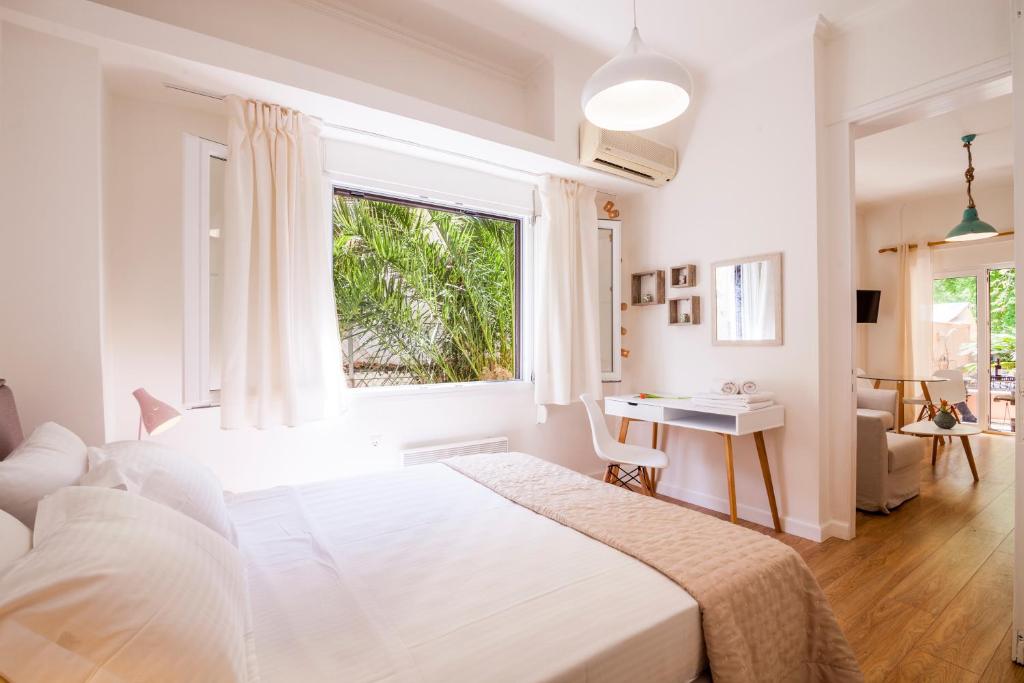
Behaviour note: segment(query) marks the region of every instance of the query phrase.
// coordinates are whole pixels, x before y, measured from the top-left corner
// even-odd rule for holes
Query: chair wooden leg
[[[725,447],[727,478],[730,518],[730,522],[737,523],[737,518],[734,469],[733,456],[733,446],[731,434],[723,434],[725,441]]]
[[[604,483],[612,483],[612,468],[613,466],[609,464],[606,468],[606,471],[603,479]]]
[[[648,471],[649,475],[649,479],[651,486],[652,495],[656,495],[658,482],[659,470],[655,468],[649,468]]]
[[[772,517],[774,529],[778,532],[782,531],[770,470],[764,438],[763,431],[754,432],[754,438],[762,471],[763,477]]]
[[[651,448],[656,449],[658,448],[658,430],[659,426],[657,422],[651,422],[652,427],[652,431]]]
[[[642,467],[640,468],[641,474],[641,479],[647,496],[654,497],[654,486],[652,482],[652,471],[650,468]]]
[[[961,438],[962,444],[975,482],[980,481],[970,443],[968,436],[964,435]]]
[[[628,429],[631,419],[627,417],[623,417],[621,420],[619,433],[618,440],[621,443],[625,443],[627,438],[628,433]]]

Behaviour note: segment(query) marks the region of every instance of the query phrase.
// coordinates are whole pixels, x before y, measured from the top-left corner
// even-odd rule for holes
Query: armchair
[[[915,437],[886,431],[882,417],[858,410],[857,423],[857,480],[856,507],[861,510],[882,512],[888,514],[892,508],[919,494],[920,480],[920,462],[924,453],[923,447],[924,441]]]
[[[886,430],[894,428],[897,405],[897,391],[889,389],[878,389],[859,387],[857,391],[857,410],[858,416],[863,415],[871,416],[880,418]]]

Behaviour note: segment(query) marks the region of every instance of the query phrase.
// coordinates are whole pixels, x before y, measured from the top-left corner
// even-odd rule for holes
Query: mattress
[[[511,502],[440,463],[385,474],[293,487],[281,487],[232,497],[229,504],[247,567],[256,653],[261,680],[267,683],[302,681],[424,681],[607,682],[614,681],[683,682],[695,679],[705,667],[699,605],[675,583],[637,560]]]

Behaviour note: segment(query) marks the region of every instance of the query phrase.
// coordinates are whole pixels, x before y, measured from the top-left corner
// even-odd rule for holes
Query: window
[[[333,208],[334,282],[345,377],[351,387],[363,387],[510,380],[521,378],[521,220],[339,189],[335,190]]]
[[[184,332],[183,405],[193,407],[215,404],[218,399],[220,375],[221,329],[220,320],[222,248],[221,233],[223,220],[224,178],[227,150],[224,145],[186,134],[185,138],[183,204],[184,230]]]

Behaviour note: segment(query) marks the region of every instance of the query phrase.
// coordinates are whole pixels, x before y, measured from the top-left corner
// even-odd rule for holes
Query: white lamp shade
[[[624,51],[598,69],[584,85],[581,102],[585,116],[594,125],[608,130],[629,131],[648,129],[667,123],[682,114],[689,106],[692,90],[692,80],[685,68],[677,62],[648,48],[634,28],[629,42]]]

